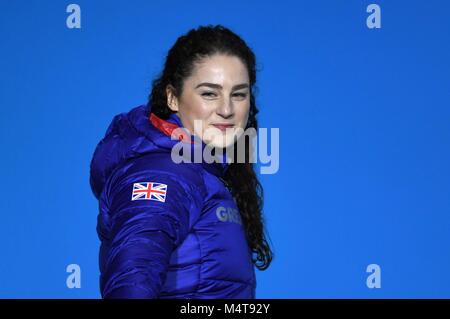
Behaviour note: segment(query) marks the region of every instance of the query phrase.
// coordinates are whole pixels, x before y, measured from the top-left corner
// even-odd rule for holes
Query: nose
[[[216,110],[216,113],[223,118],[227,119],[233,116],[234,114],[234,109],[231,98],[224,98],[219,105]]]

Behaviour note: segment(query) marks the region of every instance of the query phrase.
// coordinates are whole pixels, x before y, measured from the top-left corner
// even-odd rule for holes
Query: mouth
[[[233,128],[234,126],[233,124],[223,123],[216,123],[218,124],[213,124],[211,125],[217,128],[223,132],[225,132],[227,128]]]

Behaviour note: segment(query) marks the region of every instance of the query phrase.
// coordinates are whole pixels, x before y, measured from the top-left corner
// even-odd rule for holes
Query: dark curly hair
[[[241,38],[229,29],[220,25],[206,25],[191,30],[186,34],[179,37],[167,55],[163,71],[153,82],[148,104],[154,114],[166,120],[172,112],[167,105],[166,86],[172,85],[175,97],[181,96],[184,80],[191,75],[196,63],[203,58],[212,56],[216,54],[223,54],[238,57],[247,68],[250,82],[250,107],[248,120],[246,128],[253,128],[257,131],[257,122],[256,115],[258,111],[255,103],[256,59],[253,52]],[[253,254],[252,261],[260,271],[268,268],[273,258],[273,253],[266,239],[264,220],[262,215],[263,199],[263,190],[255,172],[253,165],[249,160],[249,147],[246,147],[246,158],[244,163],[235,161],[230,164],[224,175],[224,179],[237,203],[246,233],[247,239]]]

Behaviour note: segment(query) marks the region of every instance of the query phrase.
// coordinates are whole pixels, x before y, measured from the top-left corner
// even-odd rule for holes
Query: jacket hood
[[[181,121],[176,114],[171,114],[167,120],[160,119],[155,114],[151,113],[150,107],[146,105],[140,105],[127,112],[121,113],[115,116],[107,129],[105,135],[97,145],[90,164],[90,186],[96,198],[98,199],[108,178],[117,167],[123,163],[129,160],[140,157],[152,152],[171,152],[173,146],[179,142],[178,140],[171,140],[170,132],[176,128],[183,128]],[[222,163],[207,163],[204,161],[200,164],[209,172],[219,177],[223,176],[228,166],[223,156]],[[190,142],[195,147],[200,147],[205,148],[205,143],[193,136]],[[185,142],[185,136],[178,136]]]

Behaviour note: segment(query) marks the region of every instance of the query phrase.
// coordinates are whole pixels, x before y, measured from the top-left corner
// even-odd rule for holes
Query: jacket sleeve
[[[191,226],[200,215],[202,207],[202,198],[195,184],[182,181],[177,175],[168,172],[153,170],[147,170],[131,174],[126,174],[111,184],[107,197],[109,204],[109,235],[107,248],[103,255],[104,265],[101,277],[101,293],[103,298],[157,298],[165,280],[172,251],[186,238]],[[165,197],[145,194],[133,199],[133,191],[138,187],[141,188],[151,181],[156,186],[167,185]]]

